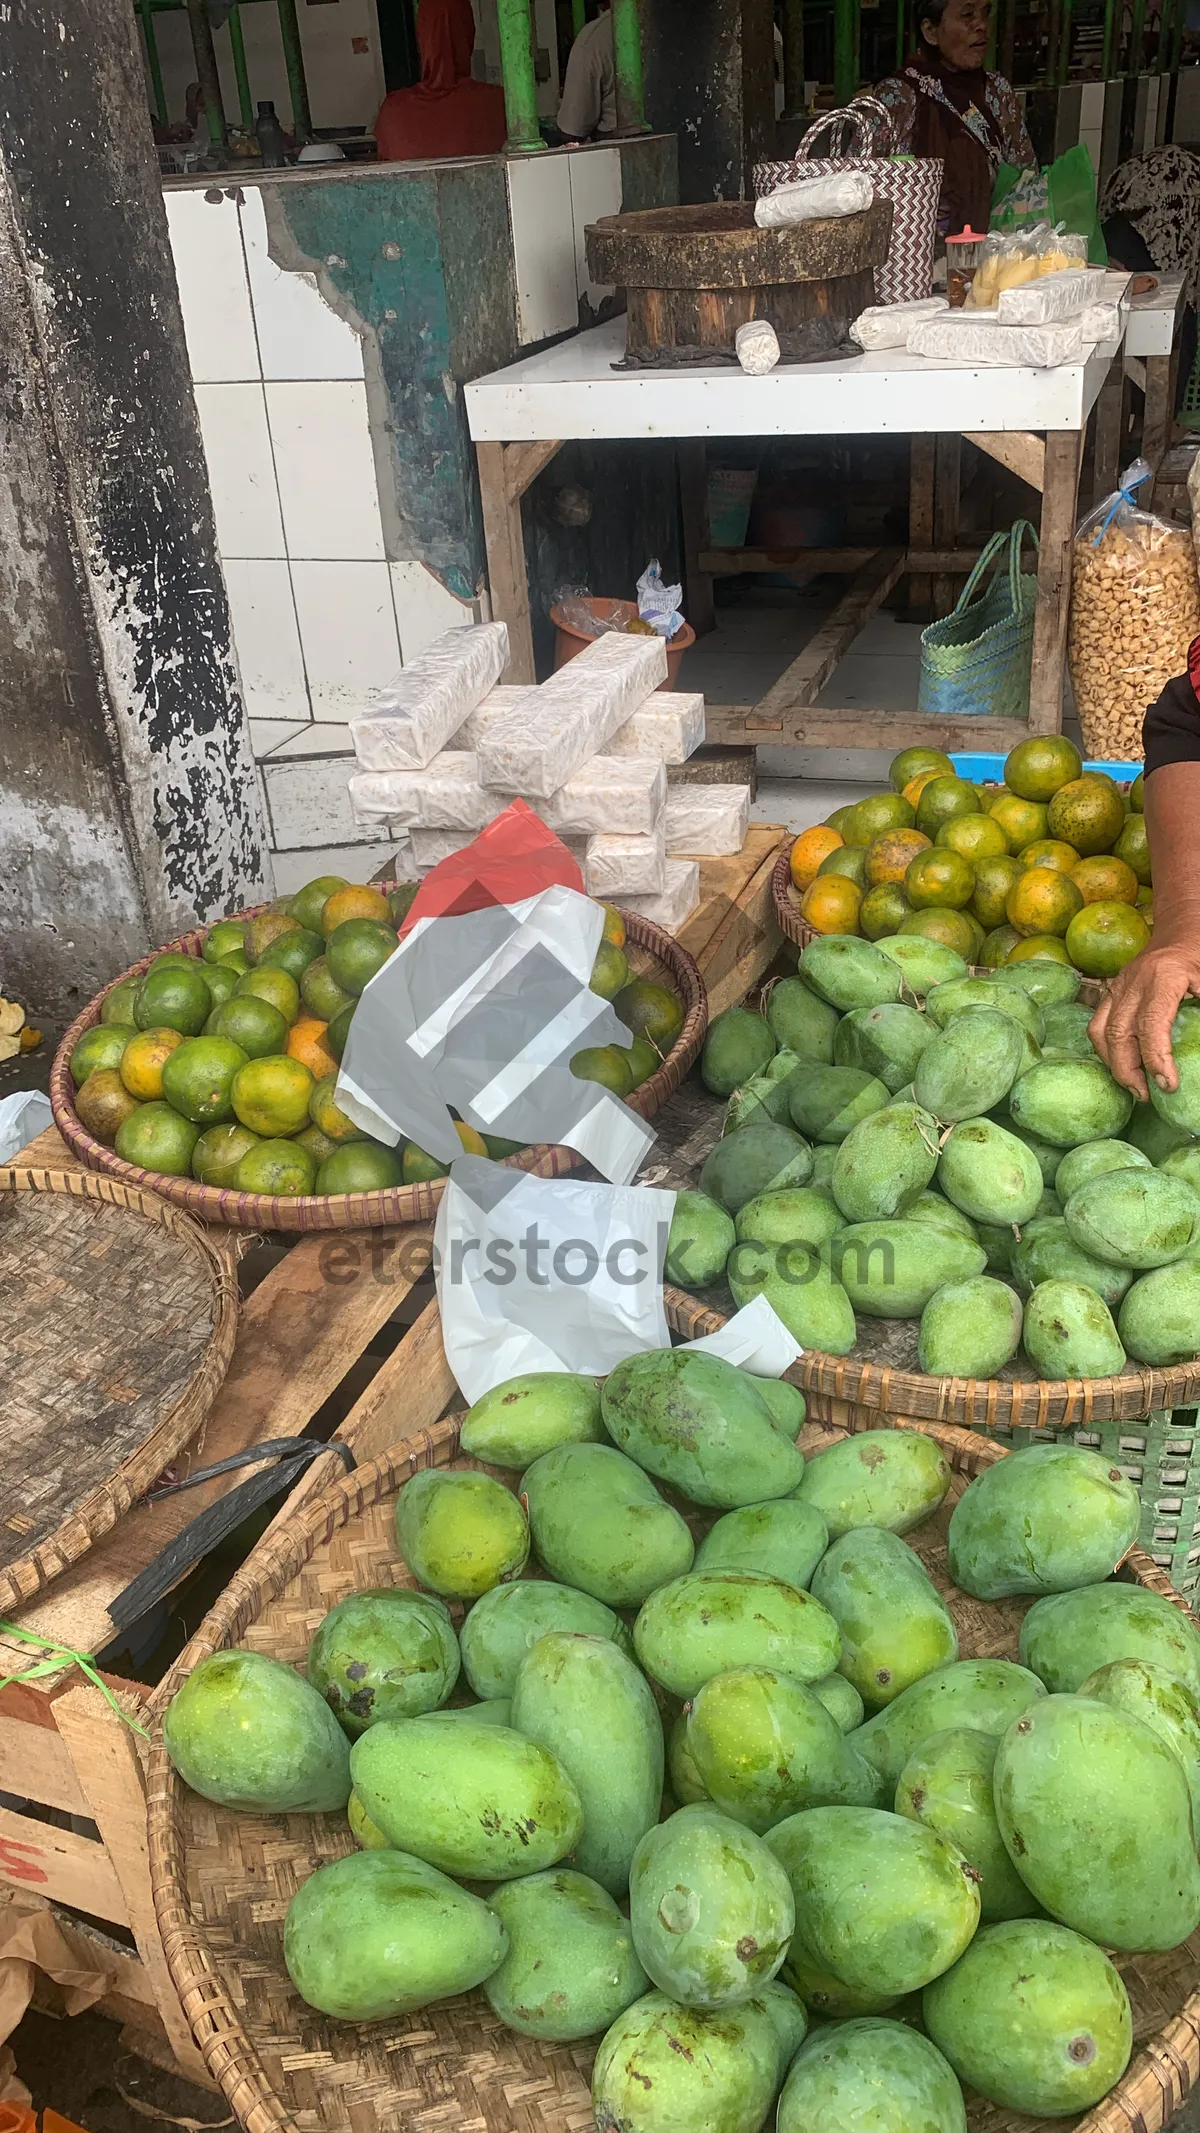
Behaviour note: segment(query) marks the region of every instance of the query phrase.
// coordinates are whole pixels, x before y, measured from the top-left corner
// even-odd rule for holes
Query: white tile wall
[[[247,186],[241,211],[241,226],[263,376],[268,379],[360,379],[364,376],[361,339],[355,329],[328,306],[318,289],[315,277],[281,268],[269,256],[266,222],[261,189]]]
[[[205,190],[167,192],[165,200],[168,228],[173,252],[191,373],[195,383],[242,380],[258,377],[258,356],[242,242],[238,201],[223,191],[215,202],[207,198]]]
[[[227,559],[223,564],[236,649],[248,714],[254,721],[262,718],[309,722],[312,716],[290,571],[286,560]]]
[[[594,146],[570,151],[563,159],[567,165],[571,194],[577,295],[598,307],[603,298],[613,293],[609,286],[591,283],[586,260],[585,227],[605,216],[619,214],[622,206],[621,152],[619,148]]]
[[[347,784],[354,760],[344,755],[333,758],[314,757],[287,762],[272,758],[260,765],[276,847],[285,850],[309,848],[332,839],[347,845],[368,844],[378,841],[378,824],[360,828],[354,821]]]
[[[474,622],[476,618],[475,606],[459,601],[423,563],[412,560],[391,563],[390,569],[395,610],[403,662],[408,664],[445,630]]]
[[[311,724],[302,724],[298,721],[269,718],[253,718],[249,721],[252,746],[256,760],[262,760],[290,738],[298,734],[313,730]]]
[[[280,736],[279,742],[272,751],[272,759],[281,758],[292,760],[298,757],[313,755],[325,756],[340,755],[352,759],[354,752],[347,724],[340,722],[313,721],[300,728],[293,728],[289,734]]]
[[[196,384],[195,392],[215,514],[218,549],[223,559],[283,559],[286,550],[263,386],[257,382]]]
[[[313,715],[320,720],[345,721],[354,715],[370,691],[383,687],[400,666],[400,648],[386,562],[293,561],[291,572]]]
[[[333,873],[355,882],[367,882],[386,862],[391,863],[399,848],[391,841],[378,841],[369,845],[325,846],[273,854],[273,866],[276,894],[290,895],[319,875]]]
[[[365,384],[360,381],[312,380],[266,383],[266,401],[288,556],[303,560],[383,560],[385,554],[376,472],[368,422]]]
[[[506,166],[517,291],[519,336],[524,345],[573,329],[578,319],[569,152],[542,152],[508,159]]]

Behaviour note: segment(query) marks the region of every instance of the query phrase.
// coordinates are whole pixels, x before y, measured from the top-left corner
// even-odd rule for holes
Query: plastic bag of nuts
[[[1140,761],[1143,717],[1168,680],[1185,670],[1190,642],[1200,633],[1200,584],[1190,534],[1134,506],[1133,493],[1153,470],[1140,458],[1123,473],[1118,491],[1080,521],[1074,541],[1068,644],[1069,666],[1087,757],[1113,761]]]

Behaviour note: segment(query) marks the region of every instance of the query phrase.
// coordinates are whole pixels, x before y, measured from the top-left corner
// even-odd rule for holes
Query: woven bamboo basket
[[[89,1003],[65,1034],[52,1065],[49,1090],[55,1124],[75,1154],[90,1167],[135,1187],[149,1189],[208,1222],[249,1229],[303,1232],[397,1226],[431,1219],[442,1197],[444,1180],[358,1193],[327,1195],[272,1196],[204,1186],[193,1179],[148,1172],[126,1162],[86,1130],[75,1108],[69,1060],[79,1036],[99,1021],[106,993],[129,976],[141,974],[155,958],[149,955],[120,974]],[[686,1017],[678,1040],[657,1071],[626,1100],[644,1118],[651,1118],[672,1095],[700,1052],[707,1023],[707,998],[695,961],[667,932],[637,914],[625,913],[631,970],[638,976],[666,976],[683,1001]],[[542,1177],[560,1177],[582,1167],[582,1157],[564,1145],[536,1144],[507,1159],[509,1166]],[[195,930],[166,945],[199,958],[205,933]]]
[[[198,2046],[247,2133],[401,2133],[588,2133],[593,2126],[588,2083],[594,2044],[550,2047],[505,2030],[480,1992],[443,2002],[397,2021],[359,2028],[330,2021],[304,2005],[288,1978],[281,1955],[283,1917],[294,1889],[319,1865],[354,1849],[342,1816],[248,1816],[215,1807],[190,1792],[170,1767],[157,1723],[148,1768],[149,1847],[155,1905],[168,1964]],[[237,1643],[301,1667],[314,1630],[330,1606],[354,1588],[412,1584],[392,1538],[395,1496],[412,1473],[431,1466],[478,1465],[460,1456],[457,1415],[397,1446],[276,1526],[249,1558],[156,1693],[158,1712],[199,1660]],[[1175,1952],[1119,1960],[1134,2010],[1135,2057],[1120,2087],[1076,2124],[1077,2133],[1158,2133],[1188,2094],[1200,2066],[1199,1934]],[[1025,1601],[978,1604],[955,1590],[947,1577],[946,1541],[949,1512],[969,1480],[1004,1453],[1000,1448],[956,1428],[917,1424],[942,1446],[954,1472],[950,1494],[938,1514],[908,1536],[949,1601],[965,1656],[1016,1657]],[[970,2133],[1049,2133],[1063,2121],[1037,2122],[969,2098]],[[1135,1547],[1121,1574],[1171,1598],[1166,1580]],[[848,1432],[819,1424],[802,1433],[801,1448],[818,1449]],[[511,1488],[517,1477],[489,1468]]]
[[[5,1397],[0,1405],[0,1614],[23,1605],[116,1525],[200,1430],[227,1372],[238,1328],[238,1293],[233,1257],[188,1215],[155,1196],[102,1176],[13,1166],[0,1170],[0,1280],[5,1302],[0,1354]]]

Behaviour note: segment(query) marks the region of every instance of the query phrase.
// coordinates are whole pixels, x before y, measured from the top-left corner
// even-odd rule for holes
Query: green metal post
[[[1113,77],[1116,56],[1114,47],[1116,33],[1118,0],[1105,0],[1102,52],[1102,79],[1106,82]]]
[[[572,0],[572,34],[573,38],[577,37],[586,25],[586,0]]]
[[[839,108],[852,101],[859,87],[859,41],[860,15],[859,0],[834,0],[834,102]]]
[[[803,115],[805,109],[804,66],[804,0],[784,0],[782,29],[784,57],[784,111],[788,117]]]
[[[312,127],[305,70],[295,0],[276,0],[293,116],[292,131],[298,143],[304,146],[312,137]]]
[[[239,100],[240,112],[243,129],[248,132],[253,132],[256,116],[248,71],[240,13],[240,6],[235,4],[229,14],[228,23],[232,55]]]
[[[1145,0],[1133,0],[1131,31],[1127,73],[1133,77],[1140,75],[1144,61],[1144,44]]]
[[[531,0],[498,0],[497,10],[502,72],[508,128],[507,148],[511,152],[544,148],[538,124],[537,91],[531,36]]]
[[[639,0],[612,0],[617,130],[619,135],[639,134],[645,131],[642,47]]]
[[[138,0],[138,9],[146,45],[147,62],[153,94],[156,118],[163,127],[168,123],[168,113],[163,79],[153,23],[151,0]]]
[[[187,0],[187,11],[198,80],[213,154],[222,157],[228,152],[227,130],[210,20],[205,0]]]
[[[1053,78],[1058,85],[1066,84],[1068,78],[1071,37],[1073,0],[1062,0],[1061,11],[1059,45],[1056,68]]]

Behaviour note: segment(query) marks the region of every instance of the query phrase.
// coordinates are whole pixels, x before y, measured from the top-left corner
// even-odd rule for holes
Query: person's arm
[[[1094,1044],[1116,1079],[1146,1101],[1148,1071],[1163,1090],[1175,1090],[1178,1079],[1170,1044],[1171,1023],[1183,998],[1200,995],[1200,708],[1191,679],[1185,675],[1169,683],[1145,718],[1144,739],[1146,761],[1145,818],[1154,876],[1154,932],[1150,945],[1117,975],[1088,1028]]]

